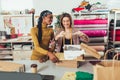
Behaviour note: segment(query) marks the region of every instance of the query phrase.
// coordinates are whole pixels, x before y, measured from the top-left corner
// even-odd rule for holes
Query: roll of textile
[[[90,25],[87,24],[85,25],[74,25],[75,28],[83,28],[81,27],[86,28],[100,28],[98,27],[103,28],[104,28],[108,26],[107,24],[88,24]]]
[[[116,35],[119,35],[120,37],[120,29],[116,30]],[[112,36],[114,31],[112,29],[110,32],[111,37]]]
[[[107,31],[105,30],[83,30],[81,31],[90,37],[102,37],[107,35]]]
[[[115,35],[117,36],[115,36],[115,41],[120,41],[120,36]],[[111,40],[113,40],[113,36],[111,36]]]
[[[107,42],[107,37],[89,37],[89,43],[102,43]]]
[[[101,45],[97,46],[89,46],[91,47],[97,51],[104,51],[105,50],[105,46],[104,45]]]
[[[108,20],[106,19],[91,19],[89,20],[74,20],[74,25],[78,25],[85,24],[83,25],[90,24],[107,24],[108,22]]]

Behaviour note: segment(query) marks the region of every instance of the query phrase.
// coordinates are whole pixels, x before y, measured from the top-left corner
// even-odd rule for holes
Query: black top
[[[71,39],[66,39],[65,37],[65,44],[71,44]],[[63,42],[62,40],[62,44],[60,52],[63,52]],[[73,41],[72,39],[72,43],[73,45]]]

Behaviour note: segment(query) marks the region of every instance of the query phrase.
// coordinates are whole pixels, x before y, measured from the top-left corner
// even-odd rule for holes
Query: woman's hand
[[[60,62],[59,61],[59,60],[52,52],[48,52],[49,59],[54,63]]]
[[[77,35],[82,36],[84,35],[84,33],[80,31],[76,31],[78,32],[73,33],[73,35]]]
[[[39,60],[40,63],[46,62],[49,58],[46,54],[45,56],[41,57]]]
[[[88,41],[89,43],[89,39],[87,35],[80,31],[76,31],[78,32],[73,33],[73,35],[77,35],[81,37],[81,40],[87,43]]]
[[[59,38],[64,36],[65,34],[64,30],[63,32],[62,30],[55,38],[55,40],[58,40]]]

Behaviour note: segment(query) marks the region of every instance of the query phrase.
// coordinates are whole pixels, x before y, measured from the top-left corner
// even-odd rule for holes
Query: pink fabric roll
[[[102,37],[107,35],[107,31],[105,30],[83,30],[82,32],[89,36],[90,37]]]
[[[97,27],[101,28],[104,28],[109,26],[106,24],[88,24],[90,25],[86,24],[88,25],[74,25],[75,28],[83,28],[81,27],[86,28],[99,28]]]
[[[88,24],[86,25],[91,24],[107,24],[108,22],[108,20],[106,19],[92,19],[88,20],[74,20],[74,25],[82,25],[80,24],[85,25]]]

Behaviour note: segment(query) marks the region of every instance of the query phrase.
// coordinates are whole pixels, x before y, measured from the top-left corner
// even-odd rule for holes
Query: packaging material
[[[82,55],[85,54],[85,51],[80,49],[80,45],[65,45],[64,48],[64,56],[65,60],[72,60],[77,58],[77,57]]]
[[[120,61],[116,60],[115,61],[116,55],[119,55],[117,54],[116,54],[113,59],[114,60],[105,60],[97,64],[93,67],[94,71],[94,80],[120,80],[120,75],[119,77],[120,71]]]
[[[88,54],[98,59],[102,58],[101,57],[101,55],[94,49],[87,45],[83,43],[82,42],[80,46],[82,47],[80,48],[85,50],[85,54]]]
[[[82,65],[82,61],[84,61],[84,56],[82,55],[78,57],[75,59],[71,60],[67,60],[64,58],[64,54],[62,53],[57,53],[55,54],[61,62],[55,64],[58,66],[63,67],[76,68],[77,68],[81,65]],[[81,60],[81,63],[80,62]],[[71,64],[72,64],[72,65],[71,66]]]
[[[0,71],[15,72],[25,72],[25,65],[24,64],[20,64],[12,62],[10,62],[0,61]]]

